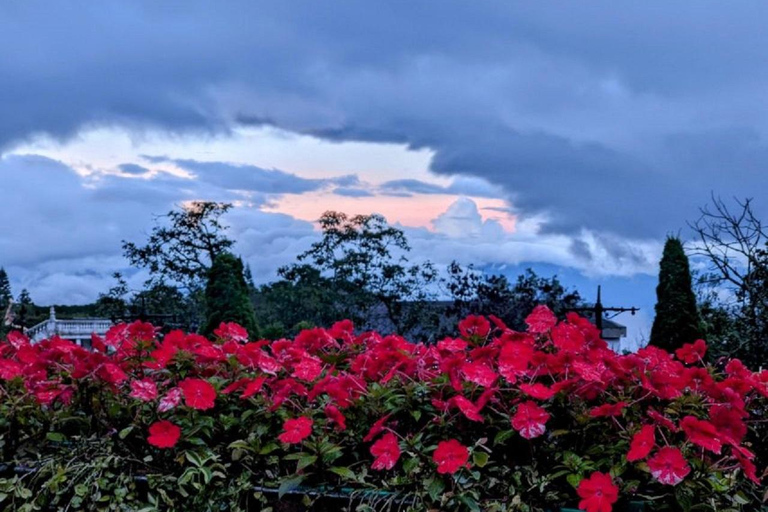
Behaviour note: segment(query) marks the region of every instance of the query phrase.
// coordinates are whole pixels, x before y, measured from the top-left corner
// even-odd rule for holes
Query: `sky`
[[[0,265],[8,269],[15,291],[26,286],[37,303],[86,303],[110,286],[112,271],[126,271],[138,287],[142,274],[128,268],[120,250],[121,240],[142,241],[156,216],[187,200],[224,200],[237,205],[227,217],[237,248],[261,283],[275,278],[275,271],[319,237],[314,222],[327,208],[352,213],[381,213],[408,233],[415,258],[445,265],[453,259],[513,274],[527,267],[558,275],[592,299],[597,284],[604,284],[606,302],[643,308],[637,318],[621,317],[635,337],[647,335],[651,319],[658,262],[666,235],[692,236],[687,226],[714,194],[727,199],[755,197],[758,214],[767,213],[768,115],[768,5],[763,2],[664,1],[365,1],[107,1],[87,4],[65,0],[54,2],[0,2]]]

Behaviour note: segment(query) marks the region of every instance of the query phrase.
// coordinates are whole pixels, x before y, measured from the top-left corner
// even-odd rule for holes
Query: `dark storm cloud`
[[[267,194],[301,194],[318,190],[330,186],[353,186],[359,184],[359,178],[355,175],[346,175],[325,179],[311,179],[303,178],[291,173],[275,169],[264,169],[253,165],[239,164],[211,161],[200,161],[189,159],[172,159],[165,157],[144,155],[143,158],[153,163],[170,162],[181,168],[194,174],[195,180],[200,182],[214,185],[229,190],[237,190]],[[127,164],[122,164],[121,169]]]
[[[344,0],[332,2],[149,2],[5,2],[0,7],[0,149],[39,132],[63,138],[74,135],[82,126],[119,125],[140,130],[150,125],[174,132],[225,132],[235,124],[265,124],[329,139],[393,142],[434,150],[433,170],[443,175],[481,178],[503,190],[519,214],[547,214],[547,230],[574,234],[585,228],[632,237],[658,237],[685,224],[713,190],[724,196],[761,195],[766,191],[768,112],[768,34],[764,29],[768,5],[762,2],[666,1],[540,2],[364,2]],[[218,186],[276,193],[314,190],[322,184],[271,170],[198,163],[195,173]],[[408,195],[407,187],[386,193]]]

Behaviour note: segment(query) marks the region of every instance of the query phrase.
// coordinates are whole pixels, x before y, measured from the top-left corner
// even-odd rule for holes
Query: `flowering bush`
[[[736,359],[719,371],[703,363],[706,345],[699,341],[672,354],[650,347],[628,356],[613,353],[588,321],[573,314],[560,324],[548,309],[539,306],[528,318],[529,332],[513,332],[497,319],[471,316],[459,324],[460,335],[429,346],[371,332],[355,334],[350,321],[339,322],[329,329],[304,330],[294,340],[250,341],[240,326],[222,323],[215,340],[175,331],[160,338],[152,326],[141,322],[113,327],[103,339],[93,336],[92,351],[56,337],[34,344],[16,332],[0,345],[0,426],[4,461],[18,472],[0,479],[0,505],[14,511],[66,506],[110,510],[160,510],[183,507],[189,510],[260,510],[272,488],[283,494],[298,490],[311,502],[312,489],[327,493],[343,491],[360,498],[358,510],[373,510],[371,500],[408,510],[545,510],[571,504],[589,512],[610,512],[633,500],[648,501],[655,510],[755,510],[762,506],[761,483],[765,463],[754,454],[768,394],[768,372],[753,373]]]

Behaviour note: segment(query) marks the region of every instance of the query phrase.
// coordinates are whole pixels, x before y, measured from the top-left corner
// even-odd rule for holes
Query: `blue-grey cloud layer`
[[[66,138],[88,124],[116,124],[139,128],[150,125],[176,132],[194,130],[226,132],[234,123],[269,124],[330,139],[396,142],[434,149],[433,171],[443,174],[481,177],[502,188],[522,214],[547,213],[550,231],[573,233],[585,227],[631,237],[657,237],[683,226],[713,190],[725,196],[761,195],[767,188],[768,72],[768,5],[761,2],[678,1],[526,2],[392,1],[154,2],[133,0],[85,4],[72,1],[0,3],[0,149],[40,131]],[[222,182],[247,184],[250,177],[239,168],[220,173],[197,169]],[[317,186],[309,180],[288,182],[274,174],[275,190]]]

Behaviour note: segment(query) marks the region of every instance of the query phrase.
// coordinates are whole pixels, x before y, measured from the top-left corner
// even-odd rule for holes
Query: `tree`
[[[734,200],[735,205],[730,206],[720,199],[713,196],[710,204],[702,208],[698,219],[690,225],[699,240],[691,252],[709,262],[709,270],[701,276],[697,283],[700,290],[702,317],[705,330],[704,334],[717,355],[741,358],[758,366],[768,361],[768,231],[754,212],[751,199]]]
[[[213,261],[219,255],[229,250],[235,243],[224,234],[227,228],[220,219],[232,206],[231,204],[205,201],[196,201],[170,212],[159,218],[167,221],[154,226],[145,245],[141,246],[131,242],[123,241],[124,254],[131,264],[148,269],[154,282],[168,282],[182,286],[192,290],[200,288],[207,278]]]
[[[322,276],[320,270],[310,265],[294,265],[282,280],[260,286],[253,296],[253,300],[257,323],[260,327],[262,336],[268,339],[278,339],[283,337],[294,336],[305,326],[329,326],[337,320],[348,317],[344,303],[345,295],[329,279]],[[362,319],[350,318],[354,321],[362,321]]]
[[[667,237],[660,263],[659,282],[656,289],[657,301],[655,308],[656,313],[652,327],[649,343],[672,352],[686,343],[691,343],[701,337],[700,320],[697,308],[696,297],[693,291],[691,273],[688,259],[680,239],[676,237]]]
[[[10,312],[9,308],[11,308],[13,296],[8,276],[4,268],[0,267],[0,340],[7,334],[8,326],[6,322],[10,317]]]
[[[9,280],[7,273],[4,268],[0,267],[0,309],[4,310],[12,299],[12,292]]]
[[[21,291],[17,300],[18,308],[15,323],[22,330],[33,325],[32,319],[35,315],[35,308],[29,292],[26,288]]]
[[[278,273],[286,280],[294,280],[304,272],[301,265],[307,265],[316,269],[338,295],[340,303],[344,305],[342,313],[362,327],[375,328],[384,331],[406,333],[420,322],[421,306],[436,296],[432,288],[437,282],[438,274],[431,263],[413,264],[409,262],[406,255],[411,250],[403,231],[389,225],[384,217],[379,215],[358,215],[350,217],[343,213],[328,210],[319,219],[323,237],[298,257],[299,263],[281,268]]]
[[[105,293],[100,293],[96,302],[96,314],[101,317],[106,317],[115,320],[123,318],[127,314],[129,307],[129,303],[127,297],[129,291],[127,283],[120,272],[114,272],[113,277],[117,282]]]
[[[559,317],[563,317],[567,311],[580,305],[582,301],[578,291],[566,288],[555,275],[549,278],[537,275],[532,269],[528,268],[516,278],[514,285],[504,275],[489,275],[476,270],[473,266],[464,267],[454,262],[448,267],[447,290],[454,301],[449,311],[453,317],[451,328],[455,328],[455,321],[470,314],[494,315],[498,317],[510,328],[521,331],[526,329],[525,318],[529,315],[536,305],[545,304]]]
[[[242,260],[229,253],[222,253],[216,257],[209,273],[208,282],[205,290],[206,322],[202,330],[203,335],[210,336],[217,327],[223,322],[234,322],[247,329],[252,338],[256,338],[258,334],[253,308],[249,296],[249,291],[244,276],[244,270]]]

